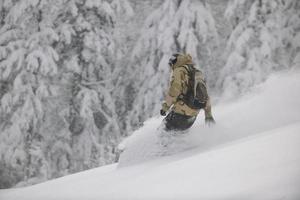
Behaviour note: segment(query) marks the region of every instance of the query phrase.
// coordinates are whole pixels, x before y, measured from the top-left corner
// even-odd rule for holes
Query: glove
[[[209,127],[214,125],[216,123],[213,117],[211,116],[207,117],[205,119],[205,124],[209,126]]]
[[[166,116],[166,112],[162,109],[160,111],[160,115],[165,116]]]
[[[167,111],[169,110],[169,107],[165,101],[162,105],[162,109],[160,110],[160,114],[163,116],[165,116]]]

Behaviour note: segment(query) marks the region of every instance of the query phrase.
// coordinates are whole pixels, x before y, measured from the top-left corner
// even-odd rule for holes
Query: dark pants
[[[191,127],[193,124],[196,118],[196,116],[189,116],[180,114],[173,111],[172,111],[164,118],[165,128],[167,131],[172,130],[176,130],[180,131],[181,130],[185,130]]]

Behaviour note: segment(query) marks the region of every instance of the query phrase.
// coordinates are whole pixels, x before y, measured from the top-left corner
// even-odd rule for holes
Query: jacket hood
[[[172,66],[172,69],[174,69],[181,66],[188,64],[193,64],[191,55],[187,54],[179,54],[177,58],[177,59],[176,63]]]

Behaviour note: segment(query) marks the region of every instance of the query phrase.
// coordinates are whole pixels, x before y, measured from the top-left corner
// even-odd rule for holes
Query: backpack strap
[[[187,104],[188,99],[187,96],[188,96],[192,93],[193,93],[194,90],[193,89],[194,87],[195,86],[191,84],[192,81],[194,85],[194,82],[194,72],[192,68],[192,66],[190,66],[187,64],[185,65],[181,65],[180,67],[184,68],[187,72],[187,73],[189,80],[188,78],[187,88],[188,86],[187,91],[187,93],[185,94],[180,94],[178,98],[178,100],[181,100]]]
[[[188,66],[186,65],[179,65],[181,66],[177,66],[177,68],[182,68],[186,70],[187,71],[183,73],[186,73],[187,72],[189,79],[190,77],[190,71]],[[177,102],[178,101],[180,100],[184,102],[185,100],[185,94],[181,93],[177,98]]]
[[[189,74],[190,76],[191,70],[191,66],[186,64],[187,65],[182,65],[182,67],[184,67],[187,71]]]
[[[194,65],[183,65],[183,67],[187,70],[189,78],[189,82],[191,82],[192,81],[194,85],[195,79],[194,81],[195,76],[194,78],[196,70],[193,66]],[[194,87],[195,86],[190,85],[189,87],[192,87],[190,86]]]

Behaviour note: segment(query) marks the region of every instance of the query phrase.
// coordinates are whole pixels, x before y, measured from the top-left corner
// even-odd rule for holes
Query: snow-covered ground
[[[29,187],[4,190],[0,190],[0,200],[69,199],[126,199],[130,200],[139,199],[253,199],[300,199],[300,86],[300,71],[291,71],[273,75],[263,84],[255,88],[247,95],[233,103],[215,106],[213,111],[218,125],[211,127],[206,127],[203,122],[203,116],[199,116],[195,124],[188,133],[174,136],[163,137],[163,143],[168,146],[161,145],[161,136],[159,129],[162,117],[151,119],[123,143],[125,150],[121,155],[119,164],[110,165],[68,176]]]

